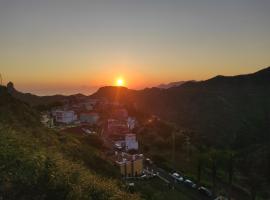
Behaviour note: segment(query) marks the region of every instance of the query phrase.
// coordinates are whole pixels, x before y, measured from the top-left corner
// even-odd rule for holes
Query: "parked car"
[[[175,172],[170,175],[175,179],[175,180],[179,182],[183,182],[184,180],[184,179],[179,173]]]
[[[155,177],[159,175],[159,172],[157,172],[155,173],[151,174]]]
[[[198,190],[198,191],[204,195],[209,196],[207,197],[212,197],[213,195],[211,191],[205,187],[201,186],[203,187],[199,187]]]
[[[143,179],[145,179],[149,177],[145,174],[144,174],[138,178]]]
[[[192,181],[188,179],[187,178],[184,182],[185,185],[191,188],[196,188],[197,187],[195,183]]]
[[[153,162],[150,158],[146,158],[145,160],[146,164],[151,165],[153,164]]]
[[[122,150],[124,148],[119,144],[114,144],[114,148],[117,150]]]

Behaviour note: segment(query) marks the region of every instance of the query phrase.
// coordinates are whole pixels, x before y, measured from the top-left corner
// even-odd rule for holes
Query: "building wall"
[[[134,176],[138,175],[136,176],[142,175],[143,167],[143,159],[138,159],[133,162],[134,168],[133,166],[134,170],[133,169]]]
[[[56,111],[55,114],[55,118],[57,122],[66,123],[70,123],[76,120],[77,120],[77,116],[75,115],[74,111]]]
[[[130,161],[126,161],[126,162],[119,165],[120,169],[120,172],[122,176],[138,176],[142,175],[143,167],[143,159],[136,159],[138,160]]]
[[[120,172],[122,176],[126,176],[125,168],[125,164],[121,164],[120,166],[119,164],[120,170]]]
[[[125,137],[126,149],[128,150],[135,149],[133,150],[138,150],[138,143],[136,139],[136,135],[134,134],[127,134]]]
[[[132,130],[135,128],[136,124],[136,120],[134,118],[130,117],[128,117],[127,121],[128,127],[131,131]]]

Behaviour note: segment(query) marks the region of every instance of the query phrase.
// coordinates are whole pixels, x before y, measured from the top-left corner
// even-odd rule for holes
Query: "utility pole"
[[[190,160],[191,149],[190,148],[190,140],[189,136],[186,136],[185,142],[186,144],[186,157],[188,163]]]
[[[0,84],[2,87],[2,76],[0,72]]]
[[[172,135],[172,160],[173,168],[175,171],[175,130],[173,130]]]
[[[174,128],[172,134],[172,164],[174,171],[175,169],[175,140],[176,128]]]

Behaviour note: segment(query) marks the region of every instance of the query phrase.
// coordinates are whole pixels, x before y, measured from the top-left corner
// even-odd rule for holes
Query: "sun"
[[[119,86],[124,86],[124,80],[121,78],[120,78],[116,80],[116,85]]]

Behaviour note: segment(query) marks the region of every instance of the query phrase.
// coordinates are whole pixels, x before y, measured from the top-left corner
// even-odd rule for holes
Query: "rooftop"
[[[136,154],[132,155],[127,153],[121,152],[116,151],[114,157],[113,155],[113,159],[116,163],[121,165],[122,164],[133,161],[138,160],[144,159],[143,158],[143,154]]]

